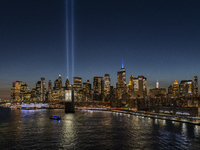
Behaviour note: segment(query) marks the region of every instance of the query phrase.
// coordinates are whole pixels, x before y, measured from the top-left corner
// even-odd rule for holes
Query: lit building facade
[[[65,88],[66,86],[67,90],[70,88],[70,84],[68,79],[67,77],[65,84]]]
[[[74,83],[73,87],[75,90],[76,91],[82,90],[82,78],[78,77],[74,77],[73,79],[73,83]]]
[[[83,92],[85,100],[87,101],[91,99],[91,85],[89,80],[86,81],[88,82],[84,82],[83,85]]]
[[[134,96],[134,84],[133,75],[130,75],[130,77],[128,87],[128,93],[131,97],[132,99]]]
[[[134,86],[134,98],[138,97],[139,98],[145,98],[147,95],[147,78],[146,78],[143,76],[138,76],[138,78],[133,78]]]
[[[156,83],[156,88],[159,88],[159,84],[158,79]]]
[[[156,88],[152,89],[149,90],[149,97],[152,98],[161,98],[166,97],[166,89],[164,88],[159,88],[159,84],[158,79],[156,83]]]
[[[173,85],[173,96],[175,97],[179,97],[179,85],[177,81],[176,79]]]
[[[123,95],[125,90],[125,86],[123,78],[123,72],[119,71],[117,74],[118,79],[116,85],[117,93],[117,97],[118,99],[122,99],[122,95]]]
[[[58,82],[58,87],[59,89],[62,88],[62,80],[61,75],[59,75]]]
[[[121,67],[120,72],[122,72],[122,80],[125,86],[126,82],[126,72],[123,61],[122,59],[122,69]]]
[[[83,96],[82,92],[83,94],[82,89],[82,78],[78,77],[74,77],[73,80],[74,86],[73,84],[74,94],[75,101],[80,101],[84,98],[81,96]]]
[[[198,77],[196,76],[194,76],[194,95],[197,96],[198,96]]]
[[[27,84],[22,82],[23,81],[17,81],[12,83],[13,86],[11,90],[11,101],[15,103],[16,102],[25,102],[30,101],[31,97],[31,93],[29,89],[28,91],[28,87]]]
[[[192,80],[182,80],[180,83],[180,96],[189,96],[193,95],[194,87],[193,89],[194,85]]]
[[[93,87],[94,95],[99,94],[103,94],[104,90],[104,84],[103,77],[101,77],[95,76],[93,80]]]
[[[109,94],[110,92],[110,78],[109,74],[105,74],[105,81],[104,88],[105,94]]]
[[[40,101],[41,99],[41,81],[38,81],[36,84],[36,97],[37,101]]]
[[[52,84],[51,80],[49,80],[48,85],[48,101],[51,101],[52,99]]]
[[[41,96],[40,100],[43,101],[45,101],[45,96],[46,92],[44,91],[46,91],[45,86],[45,78],[41,78]]]
[[[11,91],[11,101],[14,102],[20,102],[21,98],[20,100],[20,95],[21,85],[22,81],[15,81],[17,82],[13,82],[12,85],[13,85]]]
[[[173,88],[171,84],[168,88],[168,96],[169,98],[173,97]]]

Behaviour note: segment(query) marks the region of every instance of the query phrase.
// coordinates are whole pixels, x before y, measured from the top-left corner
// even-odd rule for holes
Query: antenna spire
[[[122,61],[122,68],[124,68],[123,58]]]

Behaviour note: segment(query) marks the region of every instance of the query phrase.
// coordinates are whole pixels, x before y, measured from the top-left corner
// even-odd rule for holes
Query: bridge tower
[[[75,113],[74,97],[74,92],[73,88],[69,90],[65,90],[65,113]]]

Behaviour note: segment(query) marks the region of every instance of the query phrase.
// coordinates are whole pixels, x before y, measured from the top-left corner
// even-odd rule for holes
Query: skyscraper
[[[110,90],[110,78],[109,74],[105,74],[105,80],[104,91],[107,93],[105,94],[109,94]]]
[[[97,95],[95,94],[99,95],[97,94],[103,94],[104,88],[104,86],[103,77],[94,76],[93,82],[93,86],[94,94]]]
[[[59,75],[58,82],[58,87],[59,89],[62,88],[62,80],[61,75]]]
[[[128,93],[131,97],[132,99],[133,97],[134,86],[133,75],[130,75],[130,77],[128,87]]]
[[[117,93],[117,95],[118,99],[122,99],[122,95],[123,95],[125,89],[123,77],[123,73],[124,72],[120,71],[118,72],[117,73],[117,77],[118,77],[116,85]]]
[[[20,95],[21,85],[22,81],[17,81],[12,83],[13,86],[11,90],[11,101],[14,102],[20,102]]]
[[[73,87],[75,90],[76,91],[82,90],[82,78],[78,77],[74,77],[73,79],[73,83],[74,83]]]
[[[198,77],[196,76],[194,76],[194,95],[197,96],[198,96]]]
[[[122,72],[122,79],[125,86],[126,83],[126,72],[123,61],[122,59],[122,67],[120,71]]]
[[[85,99],[86,101],[91,99],[91,85],[89,80],[86,81],[88,82],[84,82],[83,85],[83,93],[85,97]]]
[[[41,99],[39,100],[44,101],[45,99],[45,93],[46,95],[45,90],[45,78],[41,78]]]
[[[173,88],[171,84],[168,88],[168,96],[170,99],[173,95]]]
[[[133,78],[134,86],[134,97],[145,98],[147,95],[147,78],[146,78],[143,76],[138,76],[138,78]]]
[[[52,84],[51,80],[49,80],[48,85],[48,100],[51,101],[52,97]]]
[[[178,97],[179,95],[179,85],[176,79],[173,85],[173,95],[174,97]]]
[[[194,87],[193,82],[192,80],[182,80],[180,83],[180,95],[183,96],[188,96],[193,95],[194,88],[192,87]]]
[[[36,100],[39,101],[41,100],[41,81],[38,81],[36,84]]]
[[[68,78],[68,76],[65,83],[66,90],[67,89],[69,89],[70,85]]]

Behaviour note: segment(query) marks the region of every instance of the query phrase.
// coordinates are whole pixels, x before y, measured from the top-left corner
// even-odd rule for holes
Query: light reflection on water
[[[51,109],[53,110],[18,110],[0,109],[0,115],[1,119],[0,126],[0,149],[77,149],[199,149],[200,147],[200,126],[177,122],[132,115],[128,114],[100,111],[90,111],[86,110],[77,112],[74,114],[65,114],[63,110]],[[50,115],[58,115],[63,119],[59,121],[49,119]]]

